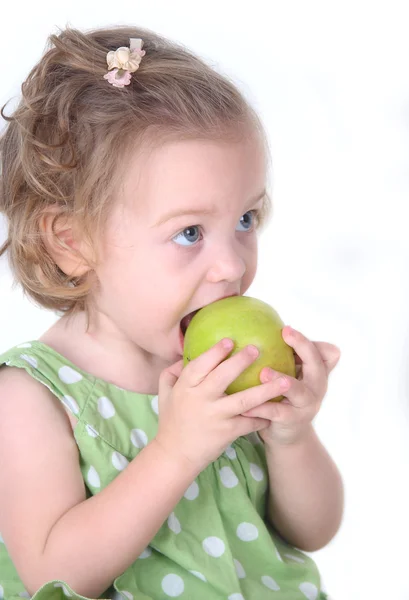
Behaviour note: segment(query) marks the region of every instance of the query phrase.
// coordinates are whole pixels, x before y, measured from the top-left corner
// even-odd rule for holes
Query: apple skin
[[[293,349],[285,343],[282,337],[283,322],[276,311],[268,304],[258,299],[247,296],[232,296],[212,303],[199,310],[190,322],[185,334],[183,358],[184,366],[209,349],[225,337],[233,339],[235,346],[227,358],[235,354],[249,344],[255,345],[259,351],[259,357],[233,381],[225,390],[226,394],[232,394],[260,384],[260,373],[264,367],[270,367],[275,370],[291,376],[295,378],[295,362]],[[281,401],[284,396],[279,396],[270,400],[275,401]]]

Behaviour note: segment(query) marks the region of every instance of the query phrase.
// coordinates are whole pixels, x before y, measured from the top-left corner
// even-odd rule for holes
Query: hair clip
[[[145,55],[145,51],[142,50],[143,39],[135,38],[130,38],[130,47],[120,47],[114,51],[109,51],[106,58],[108,66],[108,71],[104,78],[115,87],[123,88],[125,86],[129,85],[131,81],[131,73],[137,71],[143,56]]]

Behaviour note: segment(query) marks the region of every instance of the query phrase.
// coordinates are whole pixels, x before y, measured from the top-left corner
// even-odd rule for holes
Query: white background
[[[314,555],[333,600],[409,600],[408,548],[409,520],[409,368],[409,243],[408,239],[409,43],[405,2],[346,2],[188,1],[123,0],[119,2],[72,0],[68,3],[26,2],[9,2],[0,24],[1,77],[0,103],[18,94],[20,84],[43,51],[47,35],[66,24],[83,29],[112,24],[136,24],[156,30],[185,44],[235,79],[262,115],[269,135],[273,159],[274,218],[261,238],[260,270],[249,293],[271,303],[288,323],[312,338],[335,342],[342,349],[342,360],[331,378],[329,391],[315,426],[343,474],[346,491],[345,519],[339,534],[328,547]],[[18,290],[11,291],[11,278],[4,258],[0,263],[0,350],[37,336],[54,320],[54,316],[34,307]]]

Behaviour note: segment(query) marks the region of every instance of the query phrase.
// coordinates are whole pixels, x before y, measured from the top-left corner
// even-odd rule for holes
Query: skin
[[[257,232],[247,211],[260,209],[266,179],[264,147],[256,136],[248,136],[243,142],[227,143],[194,140],[168,143],[148,154],[136,153],[131,156],[101,244],[101,260],[94,272],[98,283],[93,295],[88,330],[84,313],[62,318],[40,339],[87,372],[128,390],[159,395],[159,426],[157,435],[115,479],[97,495],[86,499],[78,452],[67,415],[48,390],[20,370],[9,368],[0,370],[0,456],[10,457],[0,471],[0,530],[19,574],[31,594],[51,578],[64,580],[83,596],[98,597],[140,554],[154,536],[195,477],[236,438],[258,430],[265,444],[271,486],[266,516],[287,541],[307,551],[324,546],[338,530],[342,513],[342,485],[337,469],[316,436],[311,423],[325,395],[329,374],[340,356],[336,346],[307,340],[301,333],[285,328],[282,334],[299,358],[299,378],[284,377],[284,387],[277,373],[262,372],[260,386],[226,397],[223,390],[256,359],[257,348],[249,347],[225,361],[232,347],[219,343],[183,369],[179,327],[183,315],[229,294],[244,294],[255,277],[257,262]],[[44,241],[59,267],[67,273],[78,267],[78,251],[86,258],[87,246],[75,232],[74,224],[64,223],[56,234],[64,241],[65,251],[52,240],[51,219],[44,215]],[[207,210],[206,214],[181,216],[161,223],[169,210]],[[287,399],[279,405],[266,402],[282,392]],[[37,493],[26,495],[25,489],[35,489]]]
[[[239,220],[248,209],[261,209],[266,175],[266,164],[263,146],[256,138],[246,143],[233,144],[192,141],[167,144],[158,151],[140,155],[136,153],[130,162],[101,243],[101,260],[95,272],[99,283],[93,299],[89,331],[85,334],[85,315],[63,319],[42,337],[43,341],[67,350],[75,357],[75,365],[80,360],[90,372],[127,389],[143,393],[157,393],[159,376],[163,369],[179,360],[182,354],[179,337],[179,324],[182,317],[193,310],[227,295],[245,293],[254,279],[257,266],[257,234],[255,228],[246,232]],[[213,211],[208,215],[181,216],[161,225],[156,225],[169,211],[178,209],[195,210],[202,208]],[[202,228],[201,240],[189,246],[181,234],[176,242],[174,237],[193,224]],[[69,273],[76,265],[77,259],[66,254],[57,258],[60,268]],[[69,230],[63,230],[65,240],[86,255],[87,249],[71,239]],[[75,344],[67,340],[74,332]]]

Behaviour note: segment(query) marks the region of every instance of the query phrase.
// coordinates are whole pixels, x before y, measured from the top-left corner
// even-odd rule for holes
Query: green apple
[[[258,299],[246,296],[232,296],[212,303],[199,310],[193,317],[188,326],[185,334],[183,355],[184,365],[209,349],[222,339],[226,337],[232,339],[235,345],[229,356],[234,355],[249,344],[255,345],[259,350],[259,357],[231,383],[226,390],[227,395],[238,392],[260,384],[260,372],[265,367],[270,367],[277,371],[295,377],[295,363],[293,349],[284,342],[281,332],[284,324],[275,310],[268,304]],[[278,401],[284,397],[280,396],[271,400]]]

